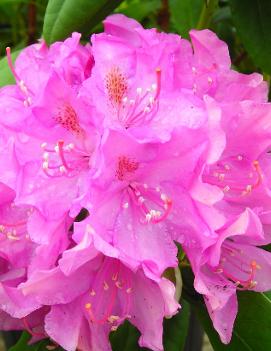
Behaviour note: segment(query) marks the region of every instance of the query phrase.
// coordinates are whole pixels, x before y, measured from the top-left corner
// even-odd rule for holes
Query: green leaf
[[[74,31],[79,31],[88,26],[89,31],[116,8],[120,4],[122,0],[49,0],[45,15],[43,30],[43,35],[47,43],[50,44],[55,41],[65,39]]]
[[[129,2],[125,1],[116,9],[116,12],[119,12],[129,17],[131,17],[137,20],[137,21],[141,21],[152,14],[155,14],[159,9],[161,5],[161,0],[146,0],[143,2],[140,0],[133,0]]]
[[[227,345],[222,344],[217,333],[214,329],[206,309],[203,304],[198,302],[193,305],[215,351],[265,351],[270,350],[271,340],[271,335],[270,331],[271,325],[271,293],[240,292],[238,297],[239,305],[239,309],[236,321],[234,327],[233,334],[231,342]]]
[[[164,321],[164,351],[180,351],[184,350],[185,343],[188,331],[190,315],[190,307],[189,303],[184,300],[181,303],[182,308],[179,313],[170,319]]]
[[[40,341],[30,345],[28,344],[31,338],[31,335],[26,332],[23,332],[20,338],[16,344],[7,351],[48,351],[48,346],[54,346],[50,340],[48,339]],[[54,347],[53,350],[55,351],[59,351],[64,350],[59,347]]]
[[[201,14],[196,28],[201,30],[202,29],[209,28],[213,18],[214,12],[216,9],[218,5],[218,0],[205,0],[205,2],[202,8]]]
[[[171,19],[174,26],[178,32],[182,36],[187,38],[189,30],[196,27],[203,7],[205,3],[205,0],[169,0],[169,7],[171,15]]]
[[[138,330],[131,324],[127,321],[125,321],[125,323],[120,326],[117,330],[117,331],[111,333],[110,336],[110,340],[112,348],[113,351],[141,351],[145,350],[148,351],[149,349],[144,348],[140,348],[138,345],[138,341],[140,334]]]
[[[176,315],[170,319],[164,319],[164,332],[163,337],[164,351],[183,351],[185,343],[189,325],[190,309],[190,305],[185,301],[181,302],[182,307],[181,311]],[[138,341],[140,334],[138,330],[132,325],[127,321],[122,325],[120,326],[116,332],[111,332],[110,339],[113,351],[137,351],[150,350],[145,348],[140,348],[138,345]]]
[[[235,25],[246,49],[253,60],[254,60],[255,64],[265,72],[271,74],[271,0],[229,0],[233,18]]]
[[[28,343],[31,338],[31,337],[28,333],[24,332],[23,332],[20,338],[17,343],[13,347],[9,348],[9,351],[36,351],[41,350],[41,343],[43,342],[39,342],[32,345],[28,345]]]
[[[11,84],[15,84],[15,80],[12,74],[8,65],[7,58],[5,57],[0,60],[0,87]],[[16,59],[19,54],[21,50],[17,50],[17,51],[12,52],[11,56],[13,61]]]

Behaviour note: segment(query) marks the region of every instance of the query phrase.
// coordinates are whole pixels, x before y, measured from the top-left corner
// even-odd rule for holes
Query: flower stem
[[[196,27],[196,28],[200,30],[201,29],[208,28],[210,25],[213,13],[216,8],[218,4],[218,0],[205,0],[204,3],[200,16],[198,23]]]

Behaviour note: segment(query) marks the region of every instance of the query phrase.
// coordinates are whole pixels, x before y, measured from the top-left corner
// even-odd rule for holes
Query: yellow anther
[[[120,318],[120,317],[116,315],[112,315],[110,316],[109,316],[107,320],[108,320],[109,323],[113,324],[114,322],[119,320]]]
[[[86,303],[85,306],[86,309],[91,309],[91,303]]]

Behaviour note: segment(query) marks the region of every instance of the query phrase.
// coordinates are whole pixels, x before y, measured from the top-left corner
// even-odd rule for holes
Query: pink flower
[[[228,106],[222,118],[221,124],[227,139],[224,150],[213,162],[203,165],[202,170],[202,177],[196,180],[192,187],[192,197],[201,203],[209,204],[211,199],[210,194],[213,194],[211,202],[214,208],[222,213],[228,221],[234,221],[246,208],[250,208],[257,213],[265,224],[269,224],[270,220],[266,214],[270,212],[270,168],[269,166],[270,158],[267,152],[270,144],[270,117],[271,113],[270,104],[266,103],[257,103],[250,101],[246,101],[234,105],[234,110],[232,105]],[[271,238],[266,237],[266,242]]]
[[[30,314],[26,317],[20,318],[14,318],[5,312],[0,310],[0,328],[2,331],[19,330],[26,330],[31,336],[32,334],[31,342],[35,342],[41,340],[45,335],[43,325],[44,327],[44,318],[49,308],[45,307],[35,311]]]
[[[174,89],[174,56],[179,52],[181,39],[176,35],[159,33],[155,30],[145,30],[133,20],[128,19],[120,15],[115,15],[105,19],[105,33],[91,36],[92,50],[96,61],[90,78],[84,81],[81,93],[87,103],[95,104],[101,120],[106,128],[125,131],[141,142],[156,141],[166,141],[170,139],[170,134],[175,127],[184,125],[195,129],[202,121],[201,111],[202,103],[194,95],[187,91],[180,92]]]
[[[204,296],[205,302],[214,326],[221,338],[222,342],[226,343],[230,342],[234,322],[238,308],[237,303],[236,290],[267,291],[271,289],[271,283],[269,278],[271,273],[271,253],[257,247],[263,244],[265,240],[263,230],[259,219],[251,210],[247,210],[238,217],[236,221],[224,228],[218,231],[219,237],[216,243],[210,247],[199,257],[197,252],[192,250],[186,250],[195,274],[195,289]]]
[[[42,90],[53,71],[57,72],[66,82],[68,84],[75,89],[87,78],[90,76],[93,63],[93,58],[89,44],[83,47],[80,43],[80,39],[81,35],[78,33],[73,33],[71,37],[62,42],[56,42],[48,48],[43,40],[40,43],[32,45],[22,50],[16,61],[15,67],[13,67],[11,60],[9,47],[7,50],[9,65],[14,75],[16,82],[22,93],[26,98],[26,103],[31,104],[33,98]]]
[[[28,239],[27,228],[27,219],[31,214],[32,208],[28,206],[15,207],[12,202],[14,195],[9,188],[2,186],[1,190],[4,196],[8,194],[3,202],[3,197],[1,198],[2,202],[0,205],[0,308],[5,312],[10,314],[14,317],[20,318],[23,317],[33,310],[31,308],[37,308],[37,305],[32,298],[24,298],[21,292],[17,290],[17,286],[26,279],[27,273],[27,268],[30,263],[32,254],[35,249],[36,245]]]
[[[9,65],[17,84],[0,89],[0,315],[2,328],[23,328],[31,332],[34,340],[48,336],[67,350],[111,350],[108,335],[128,318],[141,332],[139,344],[154,350],[162,350],[162,324],[164,316],[174,316],[179,306],[174,297],[176,287],[162,276],[166,268],[178,266],[176,242],[180,243],[188,258],[195,275],[195,289],[203,296],[214,325],[224,343],[229,343],[237,310],[236,290],[264,291],[270,289],[270,254],[259,247],[271,242],[270,174],[271,109],[267,99],[267,86],[259,74],[245,75],[232,71],[228,48],[210,30],[191,31],[192,44],[176,35],[161,33],[154,29],[146,30],[137,22],[122,15],[112,15],[105,20],[105,32],[91,37],[92,46],[79,44],[80,34],[74,32],[72,37],[49,47],[42,41],[23,50],[13,67],[9,48],[7,54]]]
[[[231,69],[231,63],[228,49],[226,44],[217,37],[216,34],[207,29],[202,31],[191,30],[190,33],[193,51],[190,44],[186,40],[182,40],[181,49],[175,59],[175,84],[180,88],[191,89],[196,96],[202,97],[207,94],[220,103],[224,103],[237,102],[247,100],[252,100],[260,102],[267,102],[268,88],[266,82],[263,81],[262,75],[255,73],[248,75],[242,74]]]
[[[98,132],[94,130],[92,120],[77,96],[77,91],[82,81],[90,76],[93,63],[93,58],[89,46],[84,47],[79,44],[80,36],[77,32],[63,43],[56,43],[48,49],[44,42],[29,47],[22,51],[17,60],[15,69],[11,61],[9,49],[7,50],[9,65],[16,79],[17,85],[4,88],[0,92],[2,124],[5,128],[1,134],[0,148],[3,140],[3,146],[1,150],[1,161],[7,165],[1,175],[0,180],[15,190],[16,190],[16,204],[29,204],[38,208],[46,216],[50,214],[55,217],[61,216],[71,209],[72,204],[81,194],[85,185],[80,176],[88,178],[87,170],[91,168],[90,159],[93,154],[98,137]],[[75,204],[73,216],[80,211]],[[5,119],[7,112],[10,117]],[[55,196],[56,190],[60,196]],[[73,188],[72,192],[66,190]],[[11,173],[16,177],[10,177]],[[48,201],[51,196],[52,202]]]
[[[25,107],[22,100],[9,102],[11,114],[18,117],[14,117],[12,126],[10,122],[4,127],[9,128],[5,132],[8,143],[3,142],[2,159],[7,165],[7,159],[11,159],[8,163],[15,169],[12,174],[21,174],[15,179],[10,177],[11,169],[7,168],[2,172],[0,180],[16,190],[16,203],[34,205],[46,216],[51,215],[55,217],[60,217],[70,210],[74,203],[75,208],[73,216],[79,212],[81,207],[76,205],[76,199],[84,195],[91,174],[95,172],[92,161],[99,139],[99,131],[94,128],[93,119],[89,118],[89,113],[78,98],[74,90],[63,81],[56,73],[52,73],[42,93],[30,107]]]
[[[51,222],[43,218],[35,208],[27,205],[17,206],[13,202],[15,195],[14,191],[1,184],[0,223],[0,303],[1,309],[16,318],[21,318],[40,307],[32,298],[25,298],[17,287],[29,277],[32,273],[38,269],[48,269],[55,265],[55,262],[61,252],[65,250],[68,244],[68,238],[63,235],[63,231],[67,229],[71,223],[70,219],[65,218],[60,222]]]
[[[142,263],[146,274],[154,274],[160,276],[167,267],[176,265],[176,247],[172,239],[178,240],[177,232],[192,231],[191,227],[195,227],[199,237],[206,231],[206,244],[213,233],[201,219],[194,220],[192,216],[197,216],[196,206],[187,192],[194,179],[197,164],[206,151],[207,140],[206,142],[204,131],[185,128],[177,129],[169,142],[163,144],[153,143],[139,143],[124,132],[110,131],[101,144],[101,156],[97,163],[97,175],[92,179],[90,194],[82,201],[82,205],[90,210],[90,215],[86,220],[75,226],[75,232],[78,225],[82,226],[81,230],[85,231],[88,224],[95,228],[96,233],[120,250],[122,259],[136,269]],[[181,241],[192,240],[191,236]],[[185,215],[179,218],[180,211]],[[185,211],[181,208],[185,207]]]
[[[102,240],[97,236],[87,233],[73,248],[64,252],[58,266],[50,270],[37,271],[28,281],[20,286],[25,295],[35,297],[39,303],[52,306],[45,319],[45,333],[67,350],[74,350],[82,347],[86,350],[111,350],[107,336],[111,331],[115,331],[124,320],[128,318],[141,331],[142,335],[139,341],[140,346],[145,346],[155,350],[162,350],[162,322],[164,316],[175,314],[179,306],[174,299],[174,285],[164,278],[153,281],[147,278],[141,270],[133,272],[118,259],[118,251]],[[98,248],[102,249],[108,256],[99,252]]]

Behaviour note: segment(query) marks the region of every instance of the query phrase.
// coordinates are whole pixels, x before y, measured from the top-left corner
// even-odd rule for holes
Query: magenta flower
[[[55,265],[55,262],[61,252],[65,250],[68,244],[68,238],[63,236],[63,231],[70,227],[71,221],[65,217],[61,222],[50,222],[42,217],[35,208],[27,205],[21,206],[16,206],[14,202],[15,193],[11,189],[1,185],[0,222],[0,303],[1,309],[16,318],[23,318],[40,306],[31,298],[25,298],[18,288],[19,285],[27,280],[28,276],[38,269],[48,269]]]
[[[176,35],[159,33],[155,30],[146,30],[133,20],[128,19],[121,15],[113,15],[105,20],[105,33],[91,36],[92,48],[95,62],[91,77],[84,82],[81,92],[87,103],[95,104],[98,113],[106,128],[125,131],[141,142],[153,141],[165,141],[170,139],[171,131],[178,126],[186,125],[194,129],[201,124],[203,116],[201,112],[202,105],[200,101],[188,91],[184,91],[180,94],[174,87],[174,58],[180,50],[181,39]]]
[[[140,144],[125,133],[113,131],[109,132],[101,146],[101,156],[97,163],[97,176],[92,179],[90,196],[85,198],[84,205],[90,212],[90,216],[83,222],[78,225],[85,227],[88,223],[95,228],[97,234],[120,250],[122,259],[136,269],[142,263],[146,273],[160,276],[167,267],[176,266],[176,247],[172,239],[178,240],[178,233],[186,230],[187,234],[193,225],[199,236],[206,231],[206,244],[210,239],[213,244],[212,232],[202,220],[192,220],[197,211],[190,196],[186,194],[195,177],[197,164],[206,151],[206,142],[204,131],[185,128],[180,128],[172,137],[171,141],[163,144],[147,143]],[[185,202],[186,210],[184,216],[179,220],[179,211]],[[179,241],[191,240],[192,233],[189,238],[185,238]]]
[[[208,249],[199,260],[196,251],[187,251],[195,273],[195,287],[197,291],[203,295],[211,318],[214,326],[220,335],[221,339],[225,344],[230,342],[234,322],[237,312],[237,303],[236,290],[267,291],[271,289],[271,283],[269,278],[271,271],[271,253],[255,246],[264,244],[264,235],[261,224],[257,216],[251,211],[247,210],[234,222],[226,228],[219,230],[219,238],[216,244]]]
[[[172,283],[163,278],[157,278],[155,282],[147,278],[141,270],[133,272],[118,259],[118,251],[95,235],[89,232],[79,238],[79,236],[75,237],[80,242],[71,249],[64,252],[58,266],[50,270],[36,271],[25,284],[21,284],[20,288],[25,295],[31,297],[35,296],[38,303],[51,306],[50,311],[45,318],[45,333],[67,350],[75,350],[83,347],[84,350],[111,350],[107,336],[111,331],[115,331],[124,320],[128,319],[141,331],[142,335],[139,341],[140,346],[145,346],[155,350],[162,350],[162,323],[164,315],[173,315],[177,310],[179,306],[174,298],[174,287]],[[102,249],[105,255],[98,251],[98,247]],[[67,330],[69,330],[69,338],[67,338]]]
[[[26,279],[27,273],[27,268],[30,263],[32,254],[35,249],[36,245],[30,241],[27,231],[27,221],[33,209],[29,206],[16,207],[12,201],[15,194],[8,188],[2,186],[1,192],[5,196],[1,198],[0,211],[0,309],[16,318],[24,317],[33,309],[33,305],[35,310],[37,305],[32,298],[25,298],[20,291],[18,291],[17,286]]]
[[[13,118],[8,123],[4,123],[6,137],[9,147],[4,143],[2,153],[3,162],[7,163],[7,158],[12,160],[8,163],[12,165],[14,170],[20,177],[10,179],[10,168],[3,170],[0,178],[6,184],[16,190],[16,203],[35,205],[45,216],[62,217],[69,209],[75,216],[80,210],[80,205],[76,205],[76,200],[84,195],[91,173],[95,172],[92,162],[99,139],[99,131],[94,128],[93,119],[89,117],[89,112],[78,97],[76,91],[70,86],[55,72],[51,71],[48,79],[41,92],[37,94],[29,106],[25,106],[23,98],[18,91],[7,100],[2,107],[5,111],[8,107]],[[6,97],[5,88],[1,96]],[[74,210],[70,209],[74,203]]]
[[[206,94],[212,97],[221,104],[224,103],[238,102],[246,100],[251,100],[259,102],[266,102],[268,94],[268,87],[261,74],[255,73],[248,75],[242,74],[231,69],[231,62],[227,45],[216,36],[217,35],[209,30],[200,30],[202,31],[191,30],[190,33],[193,51],[190,44],[186,40],[182,40],[181,45],[181,49],[175,59],[175,72],[174,76],[176,85],[181,88],[191,89],[195,95],[202,98]]]

